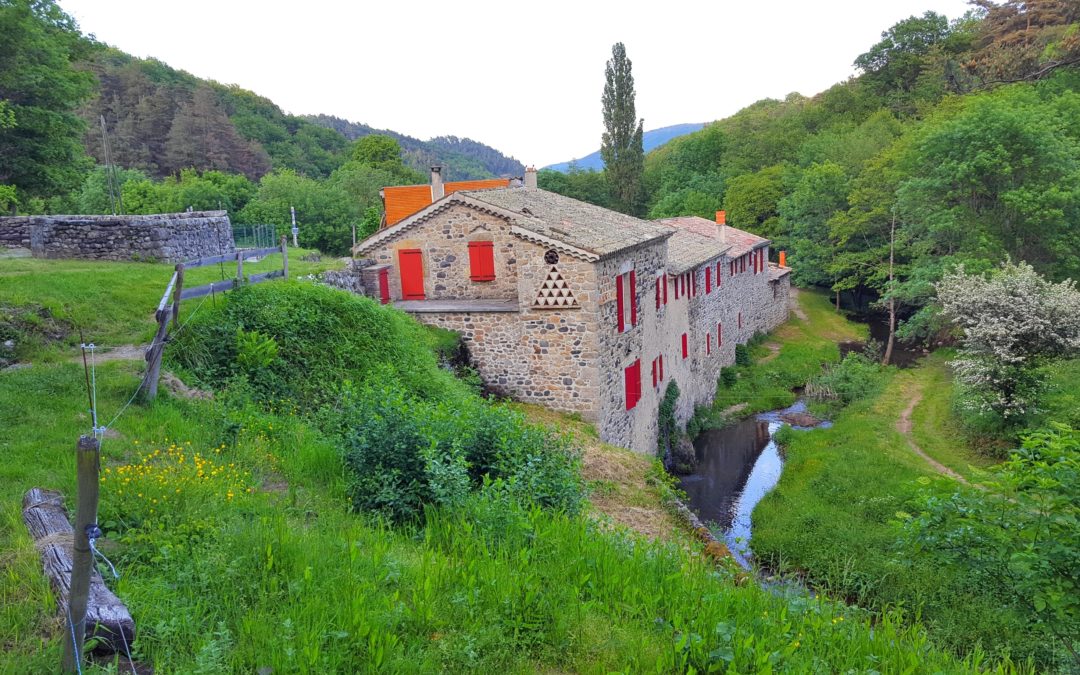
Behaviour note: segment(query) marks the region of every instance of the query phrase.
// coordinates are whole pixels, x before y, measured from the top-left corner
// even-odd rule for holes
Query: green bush
[[[821,374],[809,380],[806,386],[806,394],[812,398],[823,401],[833,401],[845,406],[856,400],[870,397],[875,395],[884,387],[883,366],[860,353],[850,352],[837,364],[826,366]]]
[[[202,385],[221,389],[234,375],[245,374],[264,401],[288,397],[313,408],[327,400],[335,383],[347,381],[363,383],[375,375],[399,383],[406,392],[426,398],[461,395],[468,389],[440,367],[430,347],[430,338],[422,327],[405,314],[360,296],[327,287],[291,282],[275,282],[237,288],[215,307],[203,307],[168,346],[167,359],[194,376]],[[267,358],[266,352],[257,358],[265,367],[250,368],[250,362],[261,343],[267,349],[269,340],[277,346],[276,358]],[[258,334],[259,338],[253,343],[237,336]]]
[[[729,366],[721,368],[719,380],[721,386],[728,388],[732,387],[737,383],[738,377],[736,367]]]
[[[678,427],[675,415],[675,410],[680,393],[679,387],[675,381],[671,381],[666,389],[658,411],[658,456],[663,458],[677,438]]]
[[[320,411],[319,420],[324,429],[339,439],[351,477],[350,496],[355,509],[379,512],[397,521],[419,518],[425,504],[459,507],[471,491],[496,485],[524,503],[576,513],[581,509],[585,495],[579,468],[579,458],[566,439],[524,421],[523,416],[503,406],[492,405],[472,395],[433,402],[410,396],[395,385],[378,382],[361,387],[343,386],[337,400]]]
[[[735,362],[737,366],[742,366],[744,367],[752,365],[753,361],[752,360],[751,351],[749,346],[745,344],[737,344],[735,348]]]

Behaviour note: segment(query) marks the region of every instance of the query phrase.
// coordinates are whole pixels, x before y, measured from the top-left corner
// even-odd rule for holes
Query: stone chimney
[[[442,172],[443,167],[438,165],[430,167],[431,173],[431,197],[433,203],[444,197],[445,193]]]
[[[537,171],[534,165],[526,168],[524,178],[524,187],[529,188],[538,188],[537,175]]]
[[[718,226],[720,241],[726,243],[727,237],[726,217],[726,213],[723,209],[716,212],[716,222]]]

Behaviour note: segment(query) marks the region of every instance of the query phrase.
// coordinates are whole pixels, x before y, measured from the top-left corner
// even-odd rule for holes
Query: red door
[[[405,249],[399,251],[399,267],[401,276],[402,300],[425,300],[423,277],[422,255],[420,249]]]
[[[380,300],[381,304],[385,305],[390,302],[388,271],[385,267],[379,271],[378,276],[378,281]]]

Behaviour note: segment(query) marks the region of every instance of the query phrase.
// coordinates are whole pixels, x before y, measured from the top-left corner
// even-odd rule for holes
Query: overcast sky
[[[86,33],[136,56],[153,57],[200,77],[238,85],[269,98],[291,114],[324,113],[425,139],[442,134],[473,138],[529,164],[544,165],[579,157],[598,149],[603,129],[600,106],[604,68],[614,43],[622,40],[633,63],[638,113],[648,130],[678,123],[718,120],[757,100],[799,92],[810,96],[853,74],[852,60],[880,39],[880,33],[903,18],[932,9],[954,19],[968,10],[965,0],[807,0],[608,2],[589,0],[528,0],[524,2],[430,2],[426,0],[369,2],[208,0],[59,0]]]

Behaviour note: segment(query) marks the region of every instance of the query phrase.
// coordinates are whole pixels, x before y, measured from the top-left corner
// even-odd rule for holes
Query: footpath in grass
[[[930,458],[975,483],[977,469],[991,463],[968,449],[951,416],[951,386],[944,356],[932,356],[910,370],[886,370],[887,383],[879,397],[854,403],[836,416],[832,428],[803,432],[781,431],[780,440],[787,460],[777,488],[760,503],[754,513],[754,554],[767,568],[798,573],[832,597],[844,598],[866,608],[903,607],[910,617],[919,616],[935,643],[961,654],[975,646],[998,658],[1009,657],[1020,660],[1046,658],[1049,649],[1017,614],[961,574],[945,572],[932,558],[903,546],[900,526],[918,493],[930,491],[947,498],[958,485],[913,451],[897,422],[917,394],[922,400],[913,408],[911,437]]]

